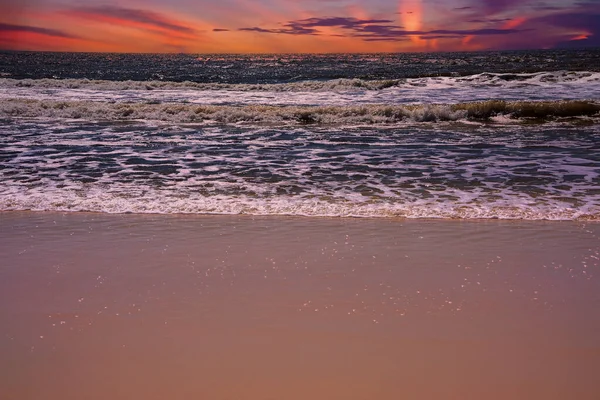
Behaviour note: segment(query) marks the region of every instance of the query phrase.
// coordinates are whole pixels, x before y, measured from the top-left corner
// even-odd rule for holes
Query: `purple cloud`
[[[417,35],[422,36],[429,36],[439,38],[450,38],[463,37],[469,35],[505,35],[520,32],[520,30],[510,29],[483,29],[461,30],[430,30],[408,31],[397,25],[388,25],[394,21],[383,19],[360,19],[344,17],[331,17],[319,18],[316,17],[308,19],[289,21],[283,25],[283,28],[268,29],[259,27],[243,28],[238,29],[241,31],[248,31],[260,33],[280,34],[303,35],[320,35],[318,27],[338,27],[349,31],[346,37],[356,37],[366,41],[386,41],[401,40],[404,38]]]
[[[476,0],[474,6],[472,7],[481,10],[487,14],[496,14],[508,9],[512,8],[518,5],[522,5],[524,1],[522,0]]]
[[[538,22],[559,27],[574,29],[575,30],[586,31],[588,37],[584,39],[565,41],[557,43],[556,47],[577,47],[600,46],[600,12],[595,14],[591,13],[575,13],[553,14],[538,18],[533,22]]]
[[[278,34],[301,35],[317,35],[319,34],[318,30],[314,29],[308,29],[298,26],[292,26],[286,25],[286,28],[274,29],[266,29],[258,27],[244,28],[239,28],[238,31],[245,31],[263,33]]]
[[[378,19],[360,19],[344,17],[330,17],[320,18],[314,17],[307,19],[292,21],[288,24],[295,24],[307,27],[340,27],[350,29],[370,24],[392,23],[392,20]]]
[[[59,37],[63,38],[76,39],[80,38],[79,36],[73,35],[63,31],[52,29],[37,27],[21,25],[17,25],[0,23],[0,32],[26,32],[40,34],[48,36]]]
[[[246,28],[240,28],[239,31],[252,31],[262,33],[301,35],[319,35],[318,27],[339,27],[345,29],[359,31],[370,25],[369,24],[391,23],[391,20],[375,19],[367,19],[363,20],[354,18],[342,17],[329,17],[319,18],[316,17],[300,20],[289,21],[283,25],[283,28],[273,29],[267,29],[258,27]]]
[[[467,21],[467,22],[472,23],[491,23],[495,24],[500,23],[507,22],[511,20],[510,18],[502,18],[498,19],[496,18],[493,18],[489,19],[472,19]]]
[[[600,33],[600,11],[598,14],[580,13],[573,13],[553,14],[543,17],[538,18],[535,20],[559,27],[578,29],[587,30],[594,34],[596,33]]]

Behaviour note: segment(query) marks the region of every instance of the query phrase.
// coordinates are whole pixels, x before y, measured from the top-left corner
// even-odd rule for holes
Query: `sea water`
[[[168,213],[437,218],[507,218],[511,219],[600,220],[600,50],[548,51],[520,52],[353,55],[159,55],[9,52],[0,54],[0,210],[89,211],[115,213]]]

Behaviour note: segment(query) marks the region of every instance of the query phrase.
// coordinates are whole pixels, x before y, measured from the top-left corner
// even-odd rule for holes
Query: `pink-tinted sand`
[[[184,216],[35,213],[1,213],[0,218],[0,396],[2,400],[147,399],[291,400],[310,399],[457,399],[598,400],[600,396],[600,224],[577,222],[459,221],[211,216]]]

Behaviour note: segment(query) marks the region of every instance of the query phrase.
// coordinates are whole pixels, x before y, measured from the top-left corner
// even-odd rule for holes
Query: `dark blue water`
[[[579,50],[550,50],[456,53],[407,53],[387,54],[263,55],[207,55],[185,54],[137,54],[14,52],[0,52],[0,77],[41,79],[46,78],[66,79],[139,80],[159,80],[179,82],[186,81],[209,83],[277,83],[346,78],[355,78],[368,80],[385,79],[396,79],[427,76],[459,76],[476,74],[481,72],[516,73],[565,70],[578,71],[600,71],[600,49]]]

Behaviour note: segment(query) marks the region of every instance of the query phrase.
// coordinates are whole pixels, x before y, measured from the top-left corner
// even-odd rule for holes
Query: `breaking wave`
[[[114,103],[83,101],[62,101],[19,99],[6,99],[0,101],[0,117],[51,118],[120,121],[125,120],[163,121],[179,123],[273,123],[296,124],[388,124],[403,122],[428,122],[464,120],[485,121],[495,117],[504,116],[512,120],[533,119],[539,121],[549,121],[561,118],[598,117],[600,112],[600,103],[589,101],[507,101],[495,100],[445,105],[370,105],[348,106],[295,106],[249,105],[232,106],[224,105],[206,105],[171,103]]]
[[[145,195],[141,196],[124,193],[111,193],[101,189],[91,189],[84,192],[63,190],[49,191],[31,191],[17,195],[5,195],[0,197],[0,209],[4,211],[40,211],[122,213],[181,214],[267,215],[321,217],[392,218],[490,219],[558,220],[600,221],[600,208],[591,206],[587,208],[570,208],[553,204],[543,205],[512,204],[510,202],[459,204],[450,202],[416,201],[412,203],[329,201],[318,199],[302,199],[293,197],[279,196],[268,198],[256,198],[248,196],[231,196],[221,195],[209,196],[195,195],[183,198],[176,193],[166,193],[154,190],[144,191]]]
[[[415,78],[368,80],[356,78],[352,79],[311,80],[292,82],[264,84],[245,84],[203,83],[187,81],[179,82],[157,80],[143,81],[135,81],[131,80],[123,81],[76,79],[20,79],[4,78],[0,79],[0,87],[85,89],[102,90],[180,90],[185,89],[208,90],[255,91],[284,92],[341,91],[361,89],[362,90],[381,90],[393,87],[429,87],[446,88],[470,86],[487,86],[520,87],[529,85],[540,86],[550,86],[558,84],[580,84],[600,83],[600,72],[578,71],[553,71],[551,72],[525,73],[483,73],[460,77],[434,76]]]

